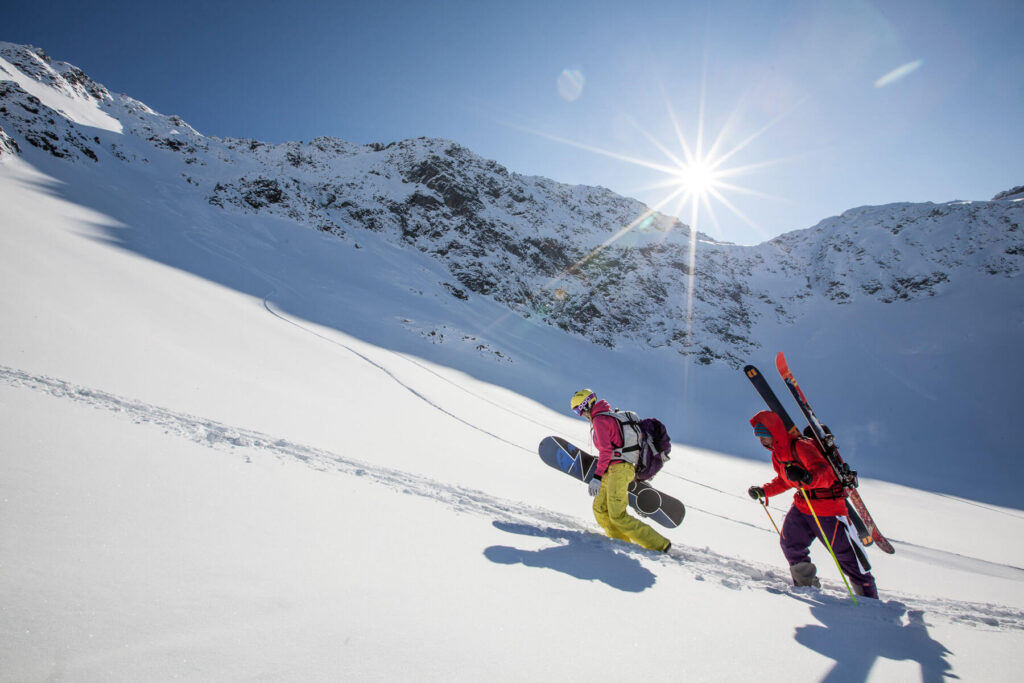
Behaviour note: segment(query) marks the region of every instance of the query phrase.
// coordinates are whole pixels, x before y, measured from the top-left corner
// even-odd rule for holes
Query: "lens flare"
[[[923,63],[923,59],[919,59],[903,65],[887,73],[878,79],[874,84],[874,88],[882,88],[904,78],[921,67]]]
[[[582,94],[585,82],[585,78],[579,70],[569,69],[564,69],[559,76],[557,80],[557,88],[559,96],[568,102],[572,102],[578,99]]]

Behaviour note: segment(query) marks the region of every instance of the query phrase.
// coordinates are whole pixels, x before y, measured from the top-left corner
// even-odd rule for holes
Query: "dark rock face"
[[[1010,189],[996,194],[992,199],[995,200],[1001,200],[1020,199],[1024,198],[1024,185],[1016,186]]]
[[[20,152],[20,146],[10,136],[15,135],[34,147],[38,148],[57,158],[68,159],[87,158],[93,161],[99,160],[93,147],[94,143],[66,119],[47,107],[36,97],[28,93],[13,81],[0,81],[0,129],[4,132],[0,137],[0,147],[8,153]]]

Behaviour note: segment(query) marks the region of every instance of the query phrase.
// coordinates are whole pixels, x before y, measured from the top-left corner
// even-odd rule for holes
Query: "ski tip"
[[[790,374],[787,361],[782,351],[778,351],[776,358],[776,366],[781,375],[786,376]]]
[[[752,378],[760,374],[756,367],[752,365],[746,365],[743,369],[745,374],[749,377]]]

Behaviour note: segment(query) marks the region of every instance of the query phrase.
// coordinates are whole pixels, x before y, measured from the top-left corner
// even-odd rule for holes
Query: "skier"
[[[627,514],[628,486],[634,480],[636,452],[626,452],[626,439],[618,419],[603,413],[611,413],[612,409],[607,401],[599,400],[591,389],[582,389],[572,396],[570,406],[577,415],[585,417],[591,422],[591,433],[593,442],[598,452],[598,461],[594,478],[589,483],[589,494],[594,497],[593,510],[596,521],[611,538],[633,542],[647,549],[668,552],[671,542],[645,523]]]
[[[767,499],[791,488],[803,488],[812,502],[813,509],[843,571],[847,576],[855,593],[861,596],[878,599],[877,587],[865,555],[848,520],[843,487],[814,443],[805,439],[795,439],[788,434],[780,417],[772,411],[761,411],[750,420],[755,435],[772,454],[772,462],[777,477],[762,486],[750,486],[748,495],[755,500]],[[821,538],[812,510],[802,493],[798,492],[783,524],[780,545],[789,564],[794,585],[820,587],[816,567],[810,560],[809,547],[816,537]]]

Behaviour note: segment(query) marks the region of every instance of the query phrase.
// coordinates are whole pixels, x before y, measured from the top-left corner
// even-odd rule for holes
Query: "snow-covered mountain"
[[[0,155],[47,160],[54,178],[86,175],[113,186],[105,198],[90,192],[79,200],[126,220],[127,203],[114,200],[125,177],[159,183],[160,195],[182,205],[208,207],[203,220],[242,222],[258,215],[325,233],[358,248],[372,236],[396,248],[419,250],[439,267],[437,281],[405,288],[420,297],[444,291],[465,316],[479,298],[497,304],[526,326],[547,325],[648,363],[652,369],[626,373],[612,392],[640,408],[678,414],[685,426],[676,431],[690,443],[737,452],[746,447],[734,421],[722,417],[750,393],[737,369],[749,362],[770,367],[775,350],[786,348],[821,413],[835,422],[852,459],[895,480],[952,491],[950,474],[928,467],[929,453],[972,452],[977,466],[954,474],[957,492],[991,496],[987,477],[1010,466],[997,457],[1024,438],[1011,409],[1024,376],[1012,363],[1024,336],[1024,289],[1017,284],[1024,258],[1024,204],[1011,194],[991,200],[862,207],[756,246],[738,246],[695,235],[678,220],[602,188],[574,186],[516,174],[450,141],[427,138],[361,146],[332,138],[282,144],[204,136],[177,116],[164,116],[126,95],[113,94],[72,65],[53,61],[39,48],[0,44]],[[443,318],[395,324],[434,343],[445,338]],[[505,336],[476,343],[497,365],[515,361]],[[223,274],[187,258],[172,264],[219,280]],[[559,400],[554,386],[536,386],[527,393],[545,402]],[[485,328],[463,329],[457,335],[468,343],[484,335]],[[501,370],[479,369],[483,377],[509,383]],[[960,425],[952,434],[931,429],[935,423]],[[128,243],[155,259],[169,256]],[[1012,474],[1024,476],[1024,465],[1013,465]],[[244,283],[228,283],[257,295]],[[395,337],[383,329],[378,341]]]
[[[706,363],[723,360],[738,368],[761,347],[756,332],[760,325],[786,325],[804,316],[814,299],[846,304],[862,299],[891,303],[940,294],[976,271],[1005,279],[1020,274],[1024,237],[1019,229],[1023,208],[1017,203],[1000,201],[866,207],[752,248],[723,244],[699,234],[695,257],[690,254],[690,229],[672,217],[656,214],[638,202],[601,188],[565,185],[543,178],[521,176],[448,140],[422,139],[363,146],[332,138],[270,146],[255,140],[217,139],[201,135],[179,117],[159,115],[129,96],[114,96],[74,66],[49,60],[42,51],[7,44],[0,52],[17,71],[4,85],[4,125],[23,140],[61,158],[146,165],[158,154],[179,174],[182,189],[226,210],[282,216],[313,228],[356,239],[360,230],[382,232],[395,243],[413,246],[442,262],[455,279],[446,285],[454,297],[490,296],[523,317],[535,317],[608,346],[667,347]],[[27,86],[26,76],[60,96],[55,109]],[[687,336],[687,301],[692,257],[694,261],[692,337]]]
[[[503,172],[450,143],[417,139],[378,149],[329,140],[282,146],[208,138],[28,48],[0,48],[0,321],[0,681],[297,680],[575,680],[691,678],[695,680],[1015,680],[1024,663],[1024,562],[1015,392],[1021,378],[1009,364],[1021,343],[1020,288],[998,215],[1014,216],[1014,202],[863,208],[754,248],[698,240],[696,282],[719,293],[696,292],[695,356],[685,354],[685,328],[668,312],[684,305],[689,236],[672,218],[656,216],[575,269],[568,267],[647,211],[627,198]],[[805,389],[862,475],[861,492],[897,549],[892,556],[868,550],[882,599],[853,605],[824,548],[813,546],[824,589],[792,588],[773,527],[745,488],[771,478],[770,466],[745,420],[762,405],[734,364],[749,359],[768,371],[776,348],[784,348]],[[598,534],[585,487],[540,463],[535,444],[550,433],[585,443],[588,425],[567,412],[567,396],[582,385],[667,422],[676,445],[656,484],[687,503],[668,556],[640,550]],[[667,278],[663,338],[634,322],[608,323],[628,291],[651,300],[658,277]],[[598,315],[569,314],[587,292]],[[769,512],[778,522],[790,502],[772,498]],[[493,227],[478,235],[468,214]],[[599,624],[623,623],[610,638]]]

